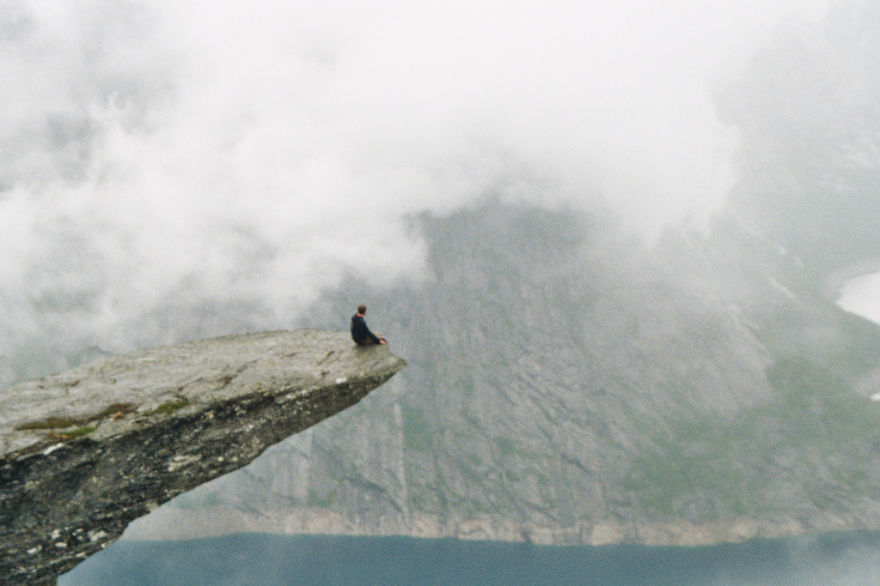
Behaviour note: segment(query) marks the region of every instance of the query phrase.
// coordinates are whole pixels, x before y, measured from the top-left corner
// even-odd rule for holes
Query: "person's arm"
[[[374,334],[364,322],[365,329],[367,334],[370,338],[375,344],[387,344],[387,340],[384,337]]]
[[[353,318],[353,323],[352,334],[356,341],[368,338],[373,344],[387,344],[387,341],[382,337],[375,334],[371,331],[364,318],[358,315]]]

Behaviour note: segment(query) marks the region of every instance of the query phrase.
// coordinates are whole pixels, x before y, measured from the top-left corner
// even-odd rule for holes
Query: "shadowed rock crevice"
[[[351,343],[347,333],[298,330],[241,335],[144,350],[9,388],[0,393],[0,574],[14,583],[48,582],[119,537],[129,522],[185,491],[249,463],[268,447],[356,403],[407,364],[384,347],[358,348]]]

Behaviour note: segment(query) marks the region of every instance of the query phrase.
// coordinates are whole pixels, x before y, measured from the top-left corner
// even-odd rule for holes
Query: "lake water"
[[[777,584],[802,585],[875,585],[880,583],[880,532],[813,536],[704,547],[602,546],[552,547],[518,544],[431,539],[241,534],[207,539],[155,542],[121,541],[89,559],[59,580],[60,586],[235,585],[340,584],[548,584],[742,585]]]

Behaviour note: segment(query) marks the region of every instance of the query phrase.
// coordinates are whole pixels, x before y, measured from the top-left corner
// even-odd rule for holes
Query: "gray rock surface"
[[[493,205],[424,222],[435,281],[425,288],[400,288],[391,294],[357,293],[358,298],[383,300],[370,306],[376,323],[410,363],[381,393],[325,423],[278,445],[246,469],[202,486],[139,521],[135,538],[171,539],[249,531],[499,539],[558,545],[626,543],[694,545],[820,532],[880,529],[880,403],[870,400],[880,355],[880,328],[842,311],[821,294],[825,282],[811,280],[791,256],[731,225],[710,239],[669,237],[648,250],[634,251],[581,227],[575,215]],[[338,300],[325,296],[326,310],[310,311],[310,319],[337,320],[356,287],[346,285]]]
[[[0,390],[0,574],[6,583],[46,583],[116,539],[130,522],[184,491],[248,464],[267,447],[356,403],[407,364],[383,346],[361,348],[354,346],[345,332],[297,330],[238,335],[140,351]]]

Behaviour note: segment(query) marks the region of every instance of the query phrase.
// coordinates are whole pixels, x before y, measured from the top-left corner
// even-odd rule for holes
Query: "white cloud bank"
[[[46,342],[68,351],[93,342],[113,350],[244,327],[285,327],[302,307],[352,270],[382,284],[420,275],[425,247],[407,228],[406,216],[423,211],[447,213],[492,192],[540,206],[611,209],[634,231],[650,235],[671,224],[701,225],[722,204],[733,179],[730,163],[736,137],[717,120],[710,96],[714,86],[735,72],[784,19],[821,17],[826,2],[801,0],[580,1],[452,0],[444,3],[382,0],[376,2],[87,0],[59,2],[0,0],[0,74],[6,82],[0,98],[0,211],[2,356],[11,357]]]

